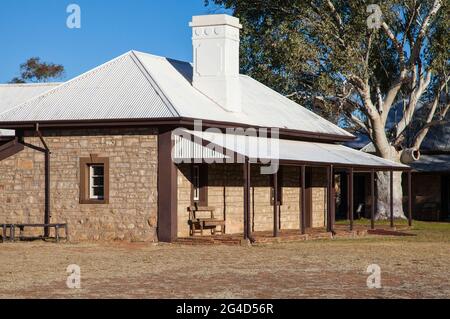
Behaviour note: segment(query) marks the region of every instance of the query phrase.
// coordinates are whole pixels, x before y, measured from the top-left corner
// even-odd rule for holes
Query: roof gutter
[[[133,127],[140,126],[144,127],[149,126],[187,126],[187,128],[193,127],[196,121],[202,121],[202,125],[206,128],[217,128],[221,129],[232,128],[241,128],[270,129],[270,128],[259,126],[253,126],[248,124],[210,120],[206,120],[184,117],[170,118],[144,119],[119,119],[97,120],[66,120],[44,121],[34,121],[4,122],[0,123],[0,128],[4,129],[25,130],[34,130],[37,124],[42,129],[58,129],[100,127]],[[282,128],[278,128],[281,137],[285,138],[310,140],[326,142],[347,142],[352,141],[357,138],[352,135],[344,135],[305,131]]]

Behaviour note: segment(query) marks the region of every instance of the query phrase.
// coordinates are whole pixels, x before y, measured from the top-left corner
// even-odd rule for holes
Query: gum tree
[[[367,135],[373,143],[377,155],[387,159],[408,164],[418,159],[421,144],[432,126],[447,123],[449,104],[448,86],[449,78],[449,58],[450,2],[441,0],[430,0],[426,1],[410,0],[366,1],[322,0],[280,0],[276,1],[254,0],[215,0],[214,4],[231,9],[244,25],[242,40],[242,71],[262,81],[351,131]],[[378,201],[378,219],[388,218],[389,208],[389,174],[379,173],[377,177]],[[394,178],[394,213],[396,218],[403,218],[401,173],[395,173]],[[206,1],[208,6],[214,1]],[[383,15],[378,15],[377,7]]]
[[[42,62],[39,57],[34,57],[29,59],[24,63],[20,65],[20,77],[16,77],[11,80],[10,83],[16,83],[39,82],[46,82],[53,79],[61,78],[64,73],[64,67],[61,65],[50,63]]]

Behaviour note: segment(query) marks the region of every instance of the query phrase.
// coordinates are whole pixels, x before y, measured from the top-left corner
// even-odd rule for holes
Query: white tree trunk
[[[390,218],[390,172],[378,172],[377,175],[377,199],[376,220],[385,220]],[[403,209],[403,201],[402,178],[402,172],[394,172],[393,194],[394,194],[393,200],[394,214],[394,218],[399,219],[406,219]]]

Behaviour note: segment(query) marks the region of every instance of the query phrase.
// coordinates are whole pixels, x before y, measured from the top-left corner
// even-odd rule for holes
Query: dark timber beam
[[[44,221],[45,225],[50,224],[51,215],[50,200],[50,158],[51,153],[49,148],[45,141],[41,132],[39,129],[39,122],[36,125],[36,131],[45,150],[44,155],[45,153],[45,208]],[[50,230],[47,226],[44,229],[44,237],[50,237]]]
[[[352,231],[354,227],[354,179],[354,171],[352,167],[349,172],[349,179],[348,183],[349,193],[348,210],[349,210],[350,230]]]
[[[158,225],[157,230],[159,242],[172,242],[176,240],[177,236],[177,185],[177,168],[172,159],[172,146],[173,148],[172,134],[171,130],[159,132],[158,141]]]
[[[329,232],[333,232],[334,230],[334,213],[335,209],[334,208],[335,204],[334,199],[334,170],[333,165],[330,165],[327,170],[327,231]]]
[[[49,225],[50,223],[51,216],[50,209],[50,151],[47,149],[45,153],[45,204],[44,221],[45,225]],[[48,238],[49,236],[50,238],[50,230],[47,226],[44,229],[44,236]]]
[[[407,174],[408,174],[408,219],[409,225],[411,228],[412,224],[412,174],[410,170]]]
[[[273,237],[278,237],[279,235],[279,223],[278,204],[279,206],[278,197],[278,170],[277,172],[273,174],[273,225]]]
[[[394,185],[394,173],[392,170],[390,173],[390,227],[393,228],[394,228]]]
[[[0,145],[0,161],[1,161],[10,157],[24,150],[24,146],[20,143],[18,138],[16,136],[14,139],[9,141],[2,145]]]
[[[300,216],[301,230],[301,234],[306,234],[306,166],[304,165],[302,166],[301,167],[301,211]]]
[[[244,184],[244,239],[249,240],[247,239],[251,239],[251,224],[250,203],[250,197],[251,177],[251,173],[250,171],[251,167],[248,158],[246,158],[243,166]]]
[[[371,182],[370,180],[371,186],[371,229],[374,230],[375,228],[375,207],[376,203],[375,198],[375,172],[373,169],[371,172]]]

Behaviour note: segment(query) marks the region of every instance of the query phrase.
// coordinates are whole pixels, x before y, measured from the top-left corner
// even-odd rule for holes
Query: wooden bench
[[[188,208],[189,214],[190,236],[195,236],[199,231],[202,237],[205,229],[211,229],[211,235],[215,235],[218,231],[217,232],[217,227],[220,226],[220,232],[218,233],[225,234],[225,220],[221,219],[215,218],[214,214],[215,208],[211,207],[203,207],[195,205]],[[209,217],[205,217],[201,216],[201,218],[199,213],[209,213]]]
[[[25,237],[24,232],[26,228],[41,228],[45,231],[47,229],[54,228],[55,238],[56,242],[60,242],[61,239],[68,240],[68,224],[2,224],[1,226],[3,230],[3,241],[7,239],[6,234],[8,228],[10,229],[10,233],[9,240],[13,242],[16,240],[16,229],[20,230],[19,231],[19,235],[18,240],[34,239],[53,239],[49,236],[29,237]],[[60,237],[60,229],[64,229],[64,233],[65,237]]]

